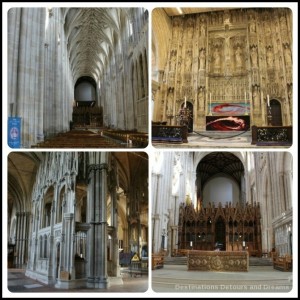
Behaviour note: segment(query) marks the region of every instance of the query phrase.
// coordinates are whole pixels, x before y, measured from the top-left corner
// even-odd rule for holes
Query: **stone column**
[[[7,57],[8,61],[7,65],[8,69],[8,83],[9,81],[8,90],[8,94],[9,104],[7,108],[8,110],[8,116],[16,116],[17,87],[18,77],[18,54],[20,39],[20,27],[21,9],[12,8],[7,12],[8,22],[8,31],[7,36],[8,40],[7,44]]]
[[[116,187],[113,187],[111,191],[111,225],[114,229],[113,228],[112,241],[112,269],[112,276],[120,276],[119,256],[118,233],[118,213],[117,204],[118,206],[117,200]]]
[[[30,253],[30,256],[34,256],[32,258],[32,269],[33,271],[36,270],[36,264],[38,252],[38,232],[39,214],[37,213],[39,210],[40,202],[38,198],[36,202],[37,203],[33,202],[33,234],[34,236],[32,238],[32,247],[33,253]]]
[[[55,281],[55,257],[54,253],[56,253],[54,249],[54,228],[56,217],[56,209],[58,201],[58,186],[59,185],[55,184],[54,191],[54,198],[52,203],[51,212],[50,229],[49,248],[50,248],[49,255],[48,277],[48,278],[51,283],[52,280]]]
[[[20,268],[20,257],[21,247],[20,243],[21,237],[21,219],[22,213],[18,213],[20,212],[16,213],[16,247],[15,252],[16,254],[14,263],[15,267]]]
[[[153,184],[154,194],[153,198],[154,206],[154,213],[152,216],[153,221],[152,230],[152,253],[154,253],[159,251],[160,244],[159,243],[159,234],[158,229],[159,231],[159,225],[158,223],[160,219],[158,212],[159,198],[158,200],[159,190],[159,181],[161,174],[154,174],[153,172]]]
[[[64,216],[65,223],[64,230],[65,235],[64,252],[65,261],[64,262],[64,270],[68,272],[70,275],[70,279],[75,279],[74,260],[75,259],[74,254],[74,248],[73,244],[74,240],[74,214],[72,213],[65,213]]]
[[[90,156],[89,175],[90,189],[92,193],[89,197],[90,204],[89,209],[91,231],[88,242],[90,250],[89,256],[90,272],[88,279],[87,286],[94,288],[108,288],[107,263],[107,210],[106,206],[107,194],[107,175],[108,167],[106,154],[102,153],[96,153]]]

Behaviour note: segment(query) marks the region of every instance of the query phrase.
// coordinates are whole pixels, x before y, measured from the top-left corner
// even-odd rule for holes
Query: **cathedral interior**
[[[145,8],[43,7],[13,7],[7,11],[8,30],[7,35],[7,116],[19,120],[20,141],[18,147],[11,143],[11,148],[124,148],[124,141],[135,147],[139,148],[147,146],[148,117],[148,12]],[[63,134],[62,140],[58,138]]]
[[[175,255],[179,249],[190,249],[190,242],[193,242],[193,249],[206,250],[214,250],[216,241],[222,244],[222,250],[230,251],[241,250],[247,245],[250,255],[261,256],[262,252],[268,253],[275,249],[279,254],[292,253],[291,241],[292,231],[292,155],[287,152],[280,153],[216,152],[156,152],[155,157],[156,164],[152,168],[152,188],[154,192],[152,200],[152,219],[153,225],[152,246],[154,254],[162,249],[167,251],[168,255]],[[169,165],[172,167],[167,169],[162,166]],[[162,201],[161,196],[168,200]]]
[[[168,126],[188,126],[188,133],[199,134],[209,138],[219,138],[228,136],[228,144],[234,132],[249,138],[247,147],[251,144],[251,135],[256,129],[265,128],[264,141],[274,141],[275,135],[277,141],[285,142],[289,137],[282,138],[282,132],[292,126],[293,112],[293,86],[292,51],[293,47],[292,30],[292,11],[287,8],[168,8],[157,8],[152,11],[152,99],[151,103],[153,142],[165,142],[165,147],[179,135],[178,128]],[[167,127],[153,127],[162,125]]]
[[[26,269],[26,276],[55,287],[65,289],[77,287],[102,288],[107,288],[115,284],[122,284],[121,263],[122,255],[129,255],[129,261],[134,254],[138,255],[147,270],[148,258],[148,157],[146,153],[128,152],[11,152],[8,157],[8,205],[7,209],[8,262],[8,268]]]
[[[294,278],[297,274],[297,219],[295,215],[297,204],[297,154],[295,130],[297,126],[294,77],[297,58],[293,37],[297,16],[291,6],[273,7],[167,7],[146,3],[140,7],[122,7],[51,7],[47,5],[9,8],[2,22],[7,25],[7,57],[2,61],[7,70],[3,125],[8,121],[7,139],[3,151],[3,200],[4,256],[3,280],[11,297],[15,292],[36,293],[73,293],[77,297],[87,297],[85,293],[99,297],[99,293],[142,293],[138,296],[166,297],[173,293],[202,292],[264,292],[295,292]]]
[[[239,286],[250,284],[252,286],[251,276],[259,276],[268,271],[261,280],[267,284],[273,274],[277,275],[277,257],[285,257],[290,262],[280,271],[292,272],[292,259],[295,249],[293,245],[293,202],[292,198],[293,176],[293,156],[288,152],[199,152],[157,151],[154,155],[151,172],[152,180],[152,221],[152,251],[153,287],[155,291],[171,291],[171,286],[181,283],[183,287],[194,282],[195,278],[203,279],[200,283],[207,282],[213,286],[217,285],[217,279],[229,285],[233,283],[226,276],[231,272],[247,272],[236,279]],[[220,275],[203,274],[203,271],[220,272]],[[162,279],[172,270],[174,275],[166,280]],[[197,274],[190,276],[188,270],[196,270]],[[248,256],[244,260],[239,256],[243,253]],[[287,286],[291,289],[286,276]],[[197,280],[194,284],[197,292]]]

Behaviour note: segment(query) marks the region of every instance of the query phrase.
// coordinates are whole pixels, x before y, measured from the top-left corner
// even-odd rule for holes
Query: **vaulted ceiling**
[[[33,184],[35,180],[38,167],[44,155],[42,152],[33,153],[29,152],[11,152],[8,156],[8,193],[8,211],[11,212],[14,202],[19,211],[26,211],[30,205],[26,202],[31,196]]]
[[[202,186],[211,178],[215,175],[220,174],[225,174],[231,177],[240,185],[242,176],[244,172],[244,167],[242,163],[238,157],[231,153],[223,152],[212,152],[203,158],[200,162],[197,167],[196,174],[197,172],[197,177],[201,178],[201,182]]]
[[[126,24],[127,15],[129,12],[129,8],[67,8],[64,13],[65,17],[65,22],[64,26],[66,37],[70,63],[75,81],[80,77],[85,76],[91,76],[97,83],[107,68],[108,62],[112,59],[116,47],[122,35],[122,31]]]

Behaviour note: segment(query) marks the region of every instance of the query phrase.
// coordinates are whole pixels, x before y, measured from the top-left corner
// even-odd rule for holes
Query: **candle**
[[[192,248],[193,244],[193,241],[190,241],[190,245]]]
[[[185,96],[185,101],[184,108],[186,108],[186,98]]]
[[[246,103],[246,91],[245,93],[245,105]]]
[[[267,102],[268,108],[270,106],[270,102],[269,95],[267,95]]]
[[[210,107],[211,105],[211,92],[210,94]]]
[[[243,247],[245,247],[245,241],[243,241]]]

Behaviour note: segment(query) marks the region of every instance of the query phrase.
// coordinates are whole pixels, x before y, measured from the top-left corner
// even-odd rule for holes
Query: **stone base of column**
[[[86,284],[85,279],[69,280],[60,280],[58,279],[55,285],[55,288],[64,289],[72,289],[77,288],[86,287]]]
[[[121,276],[116,276],[118,277],[109,277],[109,280],[110,286],[117,285],[123,285],[123,280]]]
[[[88,280],[86,286],[89,288],[101,289],[105,289],[109,287],[110,285],[110,280],[107,278],[101,278],[103,279],[97,278],[88,278]]]

